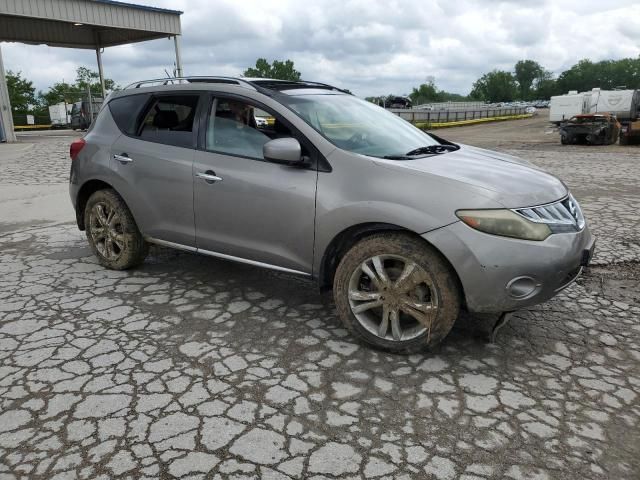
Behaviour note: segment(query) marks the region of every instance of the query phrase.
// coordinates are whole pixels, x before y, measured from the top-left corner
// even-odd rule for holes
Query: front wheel
[[[100,264],[110,269],[123,270],[139,265],[143,262],[148,252],[148,246],[138,229],[132,215],[124,201],[114,190],[107,189],[94,192],[89,198],[84,211],[86,232],[87,239]]]
[[[346,328],[359,340],[375,347],[394,352],[403,353],[415,352],[439,344],[449,332],[458,316],[461,302],[461,293],[456,274],[440,254],[420,239],[404,233],[376,234],[359,242],[346,253],[340,262],[334,278],[334,298],[339,315]]]

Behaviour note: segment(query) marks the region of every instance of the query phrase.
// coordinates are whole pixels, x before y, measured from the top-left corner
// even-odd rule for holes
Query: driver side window
[[[263,160],[263,147],[265,143],[275,138],[292,137],[292,132],[273,115],[247,102],[240,100],[219,97],[214,99],[210,109],[206,132],[205,146],[208,151]]]

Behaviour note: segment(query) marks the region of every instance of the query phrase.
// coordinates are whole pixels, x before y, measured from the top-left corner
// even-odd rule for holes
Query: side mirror
[[[308,159],[302,156],[302,151],[301,146],[297,139],[293,138],[279,138],[266,142],[263,146],[263,156],[265,160],[280,164],[292,166],[306,166]]]

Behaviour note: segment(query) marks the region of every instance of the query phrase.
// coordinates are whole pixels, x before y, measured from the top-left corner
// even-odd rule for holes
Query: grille
[[[565,230],[583,230],[585,221],[579,205],[572,195],[568,195],[565,199],[549,204],[533,207],[515,209],[514,211],[531,221],[537,223],[542,223]]]

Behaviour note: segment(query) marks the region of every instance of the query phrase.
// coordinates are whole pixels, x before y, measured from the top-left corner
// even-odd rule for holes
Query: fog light
[[[515,298],[520,299],[526,298],[532,296],[538,292],[542,285],[533,278],[526,276],[521,276],[513,279],[507,284],[506,288],[509,295]]]

